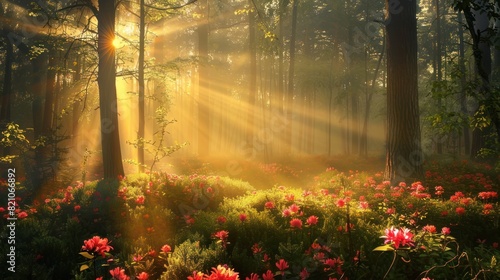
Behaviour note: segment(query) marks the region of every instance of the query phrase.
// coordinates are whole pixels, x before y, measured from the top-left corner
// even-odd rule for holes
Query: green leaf
[[[90,267],[86,264],[82,264],[84,265],[81,265],[80,270],[80,272],[85,270],[89,268]]]
[[[80,252],[79,254],[88,259],[92,259],[95,257],[87,252]]]
[[[394,251],[394,249],[391,245],[387,244],[385,245],[376,247],[376,248],[372,250],[374,251]]]

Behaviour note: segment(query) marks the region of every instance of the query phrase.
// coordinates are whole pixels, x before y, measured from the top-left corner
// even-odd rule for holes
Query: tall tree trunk
[[[54,105],[54,98],[56,86],[56,66],[57,68],[56,51],[51,49],[49,53],[49,58],[46,81],[45,100],[44,107],[44,111],[42,121],[42,134],[47,137],[52,131],[52,125],[54,110],[53,111]]]
[[[462,6],[469,31],[473,41],[473,53],[476,67],[475,69],[481,80],[481,84],[477,94],[479,105],[478,111],[483,105],[485,113],[490,117],[496,130],[498,139],[500,142],[500,122],[496,106],[498,106],[498,101],[491,96],[490,82],[491,68],[491,53],[489,43],[486,38],[488,31],[489,22],[488,15],[482,11],[473,9],[471,6]],[[471,157],[476,157],[478,153],[484,144],[484,133],[480,128],[476,127],[473,130],[471,150]],[[484,3],[480,0],[475,0],[476,4],[480,6]]]
[[[198,155],[202,157],[209,155],[209,143],[210,139],[209,134],[210,116],[209,112],[210,100],[209,77],[208,52],[209,24],[209,11],[208,0],[201,1],[202,7],[199,9],[205,13],[200,20],[198,28],[198,32],[199,72],[199,82],[198,93],[199,97],[198,104]]]
[[[468,116],[469,114],[467,107],[466,84],[466,77],[465,54],[465,48],[464,37],[463,22],[462,13],[458,12],[458,20],[459,26],[458,24],[459,44],[459,65],[461,77],[460,78],[460,97],[459,95],[460,102],[461,112],[464,116]],[[470,134],[469,125],[468,123],[464,125],[462,130],[464,142],[464,151],[465,155],[470,155]]]
[[[145,123],[145,80],[144,76],[145,58],[145,36],[146,38],[145,30],[146,26],[145,21],[145,0],[140,0],[140,4],[139,35],[139,47],[138,70],[138,115],[138,130],[137,134],[138,146],[138,164],[139,162],[138,171],[140,172],[144,172],[144,166],[145,162],[144,153]]]
[[[13,46],[8,37],[9,31],[6,29],[4,29],[2,34],[4,38],[6,47],[4,66],[4,74],[3,87],[1,99],[0,118],[0,129],[3,130],[7,123],[11,122],[11,106],[12,84],[12,67],[14,59],[14,55]],[[4,147],[1,155],[8,155],[10,152],[10,147]]]
[[[389,12],[386,19],[387,59],[387,115],[386,164],[384,177],[393,183],[423,178],[423,157],[421,149],[421,138],[419,116],[417,58],[417,38],[416,1],[410,0],[399,1],[399,5],[392,5],[392,1],[386,0],[386,7]]]
[[[435,0],[436,18],[436,52],[435,57],[436,63],[437,81],[439,84],[442,80],[442,56],[441,21],[441,16],[440,9],[439,0]],[[443,138],[438,135],[437,139],[436,148],[438,154],[442,154],[443,150],[443,144],[441,140]],[[442,98],[438,96],[437,105],[439,110],[441,110],[442,104]]]
[[[278,47],[278,76],[276,80],[278,84],[277,85],[277,92],[276,97],[277,101],[275,105],[276,109],[276,114],[281,117],[285,117],[284,104],[285,96],[284,81],[285,83],[284,74],[284,30],[283,26],[285,5],[286,1],[284,0],[279,0],[278,29],[279,34]],[[280,143],[286,143],[286,133],[280,133]],[[280,148],[281,145],[278,145],[278,153],[283,152]]]
[[[289,52],[290,60],[289,64],[288,81],[287,95],[286,99],[287,113],[287,123],[285,130],[285,154],[289,156],[292,152],[292,140],[293,134],[292,130],[293,122],[292,124],[294,90],[295,62],[295,53],[296,45],[295,47],[296,35],[297,20],[298,6],[298,0],[293,0],[292,9],[292,27],[290,41],[290,48]]]
[[[99,0],[98,27],[98,55],[99,59],[98,66],[98,82],[100,105],[101,135],[103,173],[104,179],[116,179],[121,176],[124,176],[124,171],[121,153],[119,131],[117,105],[116,77],[115,50],[113,43],[115,35],[115,1],[105,0]]]
[[[257,14],[253,11],[248,13],[249,27],[249,56],[250,60],[249,79],[249,86],[247,116],[246,142],[249,147],[249,149],[253,154],[254,132],[254,119],[255,97],[257,93],[256,87],[257,79],[257,59],[255,37],[255,14]],[[249,7],[257,8],[253,6],[253,0],[249,0]]]

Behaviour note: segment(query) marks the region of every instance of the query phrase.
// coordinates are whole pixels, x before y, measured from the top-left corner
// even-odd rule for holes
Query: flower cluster
[[[106,238],[102,238],[98,236],[95,236],[92,238],[84,241],[84,244],[81,249],[83,251],[90,252],[88,253],[100,255],[105,258],[105,253],[106,253],[113,249],[113,247],[109,245],[108,239]]]
[[[413,234],[412,234],[408,228],[401,228],[397,229],[397,228],[392,227],[388,229],[385,229],[385,236],[382,236],[382,238],[385,238],[384,244],[391,244],[395,249],[399,249],[400,246],[410,246],[410,247],[414,246]]]

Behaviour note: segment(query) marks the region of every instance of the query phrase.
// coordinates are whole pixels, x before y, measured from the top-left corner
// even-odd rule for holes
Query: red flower
[[[299,210],[300,212],[300,207],[295,204],[291,204],[293,205],[289,206],[289,208],[288,208],[291,213],[294,214],[298,212]]]
[[[245,222],[247,219],[247,215],[243,213],[242,212],[239,216],[239,218],[241,222]]]
[[[293,213],[289,210],[291,209],[286,208],[288,209],[284,209],[282,213],[283,217],[288,217]]]
[[[203,280],[204,276],[205,276],[204,273],[200,272],[198,272],[194,271],[192,275],[193,276],[188,276],[187,279],[190,280]]]
[[[142,196],[138,196],[136,199],[136,203],[140,205],[144,204],[145,200],[145,197],[141,195]]]
[[[345,205],[345,200],[343,199],[339,199],[336,203],[337,206],[340,207],[344,207]]]
[[[229,232],[224,230],[223,230],[216,232],[214,235],[214,237],[218,238],[220,241],[219,241],[222,245],[225,248],[228,243],[227,241],[229,234]]]
[[[388,244],[389,243],[393,244],[394,248],[397,249],[401,246],[400,245],[404,246],[408,245],[409,246],[414,246],[413,239],[412,241],[413,235],[408,228],[404,228],[396,229],[393,227],[389,228],[391,229],[386,229],[385,232],[385,236],[382,236],[382,238],[386,238],[384,244]]]
[[[281,275],[284,275],[284,271],[289,268],[289,266],[287,262],[283,259],[281,259],[277,262],[276,263],[276,267],[281,271]]]
[[[141,272],[136,278],[138,280],[148,280],[149,278],[149,274],[145,272]]]
[[[274,280],[274,276],[272,272],[270,271],[272,270],[267,270],[267,272],[263,274],[262,273],[263,280]]]
[[[465,214],[465,210],[466,212],[465,208],[461,207],[457,207],[455,210],[458,215],[462,215]]]
[[[227,219],[223,216],[219,216],[217,219],[217,223],[222,224],[226,223]]]
[[[245,280],[259,280],[259,278],[258,274],[252,273],[251,273],[250,277],[246,277]]]
[[[23,219],[27,217],[29,215],[24,211],[23,211],[19,213],[17,217],[20,219]]]
[[[77,212],[81,209],[81,206],[79,205],[75,205],[74,207],[74,211]]]
[[[170,246],[167,244],[166,244],[161,247],[161,251],[164,253],[168,253],[171,252],[171,246]]]
[[[302,229],[302,221],[299,219],[295,218],[290,221],[290,226],[293,228]]]
[[[90,253],[95,253],[100,255],[105,258],[105,253],[110,251],[114,247],[109,246],[108,239],[106,238],[100,238],[99,236],[95,236],[92,238],[84,241],[84,244],[81,249]]]
[[[139,254],[137,254],[133,256],[133,261],[136,262],[140,262],[143,258],[143,256]]]
[[[225,266],[219,265],[218,264],[217,268],[212,268],[212,273],[204,278],[206,280],[239,280],[238,272],[236,272],[232,269]]]
[[[128,280],[130,279],[125,273],[124,269],[122,269],[119,267],[118,267],[114,269],[109,271],[112,277],[112,279],[117,280]]]
[[[318,217],[313,215],[309,217],[306,221],[307,224],[310,225],[316,225],[318,222]]]
[[[427,225],[423,227],[423,230],[430,233],[436,233],[437,231],[435,226],[433,225]]]
[[[265,206],[266,209],[273,209],[275,206],[273,202],[271,201],[267,201],[264,206]]]
[[[300,279],[303,280],[307,279],[309,277],[309,273],[306,268],[302,268],[304,269],[300,272]]]
[[[262,252],[262,248],[260,247],[258,243],[253,244],[251,248],[254,255],[255,254]]]

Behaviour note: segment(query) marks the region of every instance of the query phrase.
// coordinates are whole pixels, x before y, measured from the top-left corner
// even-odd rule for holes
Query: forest
[[[191,0],[0,0],[0,130],[0,215],[0,262],[9,264],[0,273],[2,279],[357,279],[500,279],[499,247],[500,209],[498,198],[500,171],[500,0]]]

